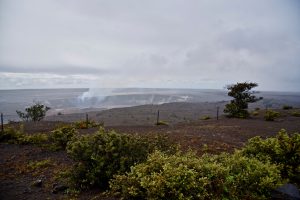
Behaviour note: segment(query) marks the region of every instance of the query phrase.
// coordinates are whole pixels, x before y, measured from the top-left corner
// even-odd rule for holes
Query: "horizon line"
[[[17,90],[56,90],[61,89],[59,90],[77,89],[84,89],[88,90],[93,89],[158,89],[181,90],[222,90],[227,91],[227,89],[225,88],[184,88],[179,88],[181,87],[175,88],[177,87],[170,88],[166,88],[160,87],[156,88],[152,87],[110,87],[112,88],[106,87],[61,87],[63,88],[56,87],[50,88],[51,87],[47,88],[0,88],[0,91]],[[286,93],[287,92],[296,93],[300,93],[300,89],[299,91],[290,91],[272,90],[253,90],[251,91],[266,92],[282,92]]]

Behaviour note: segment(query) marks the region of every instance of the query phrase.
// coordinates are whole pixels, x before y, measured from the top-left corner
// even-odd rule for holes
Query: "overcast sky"
[[[259,83],[259,90],[273,90],[300,91],[300,0],[294,0],[0,0],[0,89],[31,88],[102,87],[106,88],[123,87],[200,88],[211,88],[222,89],[225,85],[242,81],[253,81]]]

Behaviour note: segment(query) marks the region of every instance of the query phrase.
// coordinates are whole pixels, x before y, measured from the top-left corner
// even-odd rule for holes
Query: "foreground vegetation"
[[[146,160],[148,154],[152,152],[156,149],[168,153],[174,153],[176,149],[175,146],[170,144],[165,136],[153,136],[155,137],[133,135],[119,134],[113,131],[106,131],[102,128],[93,135],[78,136],[72,139],[68,144],[67,151],[70,156],[76,163],[69,176],[72,184],[82,189],[98,186],[99,187],[106,188],[110,179],[116,174],[121,174],[130,170],[130,167],[142,162]]]
[[[299,184],[300,172],[300,133],[288,134],[285,130],[281,130],[276,136],[265,139],[258,137],[251,138],[244,147],[231,154],[225,153],[218,155],[205,154],[200,156],[193,152],[181,152],[175,144],[171,142],[165,135],[151,135],[143,136],[122,134],[100,128],[95,134],[79,135],[77,123],[73,125],[61,126],[47,134],[43,133],[31,135],[25,134],[22,129],[6,128],[4,133],[0,134],[0,141],[9,143],[38,145],[53,151],[66,151],[68,155],[74,162],[73,166],[67,171],[62,176],[67,183],[69,188],[84,190],[91,188],[100,188],[108,190],[108,194],[125,199],[267,199],[273,189],[287,182]],[[44,160],[37,163],[29,163],[30,168],[41,166],[51,166],[51,160]]]
[[[150,155],[146,161],[132,167],[130,172],[122,175],[116,175],[110,183],[111,191],[115,194],[126,199],[267,199],[273,189],[288,181],[295,183],[299,183],[300,171],[300,156],[299,152],[300,148],[300,134],[294,134],[290,137],[285,130],[281,130],[275,138],[270,138],[265,140],[258,137],[251,139],[243,149],[231,154],[224,153],[220,155],[211,155],[205,154],[200,157],[196,156],[193,152],[185,153],[177,152],[176,154],[170,155],[157,151]]]
[[[110,184],[113,193],[127,199],[247,199],[264,199],[269,196],[271,190],[281,184],[282,180],[277,166],[268,162],[264,163],[254,158],[249,158],[237,153],[232,155],[224,154],[212,156],[206,154],[199,158],[195,154],[191,153],[183,154],[179,152],[174,155],[167,155],[158,151],[150,155],[146,162],[133,166],[130,172],[124,175],[116,175]]]

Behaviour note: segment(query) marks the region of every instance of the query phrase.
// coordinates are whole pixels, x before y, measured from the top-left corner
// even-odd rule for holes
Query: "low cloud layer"
[[[189,1],[177,0],[155,0],[151,1],[135,0],[124,1],[116,0],[92,0],[88,1],[76,0],[28,0],[24,1],[10,0],[0,0],[0,89],[19,88],[82,87],[150,87],[191,88],[221,88],[225,85],[239,81],[254,81],[259,83],[261,90],[275,90],[300,91],[300,3],[296,0],[269,0],[263,1],[255,0],[243,1],[235,0],[231,1],[193,0]]]

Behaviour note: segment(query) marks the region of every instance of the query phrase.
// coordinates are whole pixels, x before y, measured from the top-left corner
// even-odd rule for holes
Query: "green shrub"
[[[124,175],[116,175],[110,182],[111,193],[125,199],[218,199],[266,199],[269,195],[271,190],[280,184],[281,180],[277,166],[269,163],[263,163],[254,158],[247,158],[238,153],[233,155],[225,154],[218,156],[205,155],[200,158],[193,153],[169,155],[156,151],[148,157],[146,161],[132,167],[130,172]]]
[[[227,199],[269,199],[271,191],[276,188],[283,183],[282,179],[280,175],[280,170],[278,166],[267,161],[263,162],[255,158],[244,156],[241,153],[237,152],[232,155],[224,154],[222,158],[219,162],[222,162],[224,167],[229,168],[229,174],[225,178],[224,188],[223,186],[225,196],[227,192]]]
[[[11,127],[7,127],[2,134],[2,131],[0,134],[0,141],[2,142],[6,142],[16,144],[40,144],[44,143],[48,141],[48,136],[45,134],[41,133],[30,135],[24,134],[21,127],[19,130]]]
[[[17,130],[11,127],[8,127],[4,129],[4,132],[0,132],[0,141],[3,142],[14,143],[18,143],[19,139],[23,137],[23,132],[22,134],[20,130]]]
[[[283,178],[287,178],[291,181],[295,183],[300,182],[300,133],[295,133],[289,137],[288,133],[284,130],[281,130],[276,136],[275,138],[271,138],[263,139],[259,137],[255,137],[249,140],[245,147],[242,149],[242,154],[249,157],[254,157],[264,162],[269,161],[278,165],[281,166],[281,173]]]
[[[300,117],[300,112],[295,111],[291,113],[291,115],[296,117]]]
[[[78,121],[74,123],[75,128],[80,129],[86,129],[95,127],[99,127],[105,125],[102,123],[96,123],[95,121],[89,120],[88,122],[84,121]]]
[[[71,126],[64,126],[59,128],[58,128],[52,131],[50,135],[50,140],[53,146],[52,146],[54,149],[55,150],[65,149],[67,145],[67,144],[77,133],[77,131]]]
[[[257,111],[253,111],[251,114],[254,116],[258,116],[259,114],[259,112]]]
[[[18,143],[21,144],[42,144],[47,142],[48,141],[48,137],[47,134],[41,133],[37,133],[39,134],[27,135],[23,134],[20,138],[19,136]]]
[[[30,161],[27,166],[29,170],[34,170],[42,168],[45,168],[53,165],[50,159],[44,159],[46,160],[36,161]]]
[[[79,136],[73,139],[69,144],[68,142],[67,151],[70,156],[75,162],[74,168],[72,170],[70,176],[70,181],[77,187],[84,189],[93,186],[108,187],[108,181],[112,178],[114,174],[123,173],[129,170],[132,165],[146,160],[148,153],[153,151],[157,148],[168,152],[170,148],[165,142],[166,138],[159,138],[155,139],[155,137],[147,138],[135,135],[118,134],[113,131],[107,132],[103,128],[93,135]]]
[[[143,141],[147,144],[148,153],[151,152],[155,151],[153,150],[158,150],[168,154],[173,154],[177,152],[179,148],[179,146],[174,144],[168,137],[166,134],[150,134],[146,135],[140,136],[136,135],[132,136],[136,139]]]
[[[35,103],[35,104],[25,109],[25,113],[22,112],[17,110],[16,112],[21,119],[26,121],[30,120],[31,121],[39,121],[43,119],[45,117],[46,113],[50,108],[40,103]]]
[[[288,105],[284,105],[282,108],[282,109],[287,110],[293,109],[293,107]]]
[[[204,120],[208,120],[212,118],[211,117],[206,115],[207,116],[204,116],[200,119]]]
[[[273,121],[280,116],[280,113],[272,110],[267,110],[264,117],[266,121]]]
[[[168,123],[164,121],[159,121],[155,124],[158,125],[163,125],[168,126]]]

